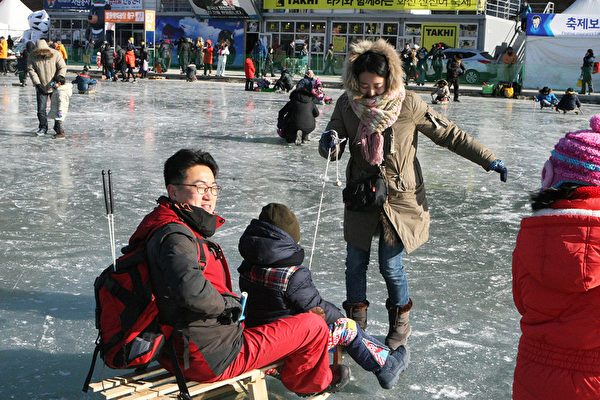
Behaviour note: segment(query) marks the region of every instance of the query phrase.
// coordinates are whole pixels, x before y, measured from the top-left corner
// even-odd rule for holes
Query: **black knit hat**
[[[300,230],[298,221],[293,212],[291,212],[287,206],[277,203],[270,203],[263,207],[258,220],[269,223],[279,228],[289,234],[293,238],[295,242],[300,242]]]

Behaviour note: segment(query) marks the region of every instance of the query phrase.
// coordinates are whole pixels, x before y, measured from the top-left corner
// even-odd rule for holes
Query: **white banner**
[[[111,9],[114,10],[141,10],[143,9],[142,0],[109,0],[109,4],[111,5]]]
[[[600,37],[600,14],[596,15],[557,14],[539,14],[531,13],[528,15],[527,32],[527,36],[591,36]]]

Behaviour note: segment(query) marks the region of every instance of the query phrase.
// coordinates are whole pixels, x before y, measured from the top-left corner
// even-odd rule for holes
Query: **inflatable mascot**
[[[49,40],[48,35],[50,24],[50,18],[48,14],[45,10],[41,10],[31,13],[28,17],[28,21],[30,28],[24,32],[22,40],[24,42],[32,41],[35,42],[40,39],[44,39]]]

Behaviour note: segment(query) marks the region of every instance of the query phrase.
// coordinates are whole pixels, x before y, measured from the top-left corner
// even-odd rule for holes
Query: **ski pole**
[[[246,292],[242,292],[240,298],[241,306],[242,308],[240,316],[238,320],[238,323],[242,322],[245,318],[245,309],[247,301],[248,295],[248,293]]]
[[[109,238],[111,250],[111,254],[113,265],[114,272],[116,270],[116,248],[115,239],[113,206],[112,183],[112,174],[110,169],[107,174],[103,169],[102,171],[103,189],[104,195],[105,205],[107,216],[109,234]]]

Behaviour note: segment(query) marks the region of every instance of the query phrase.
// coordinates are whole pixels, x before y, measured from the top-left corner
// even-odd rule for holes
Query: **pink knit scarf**
[[[357,132],[355,143],[360,143],[364,158],[372,165],[379,165],[383,162],[384,152],[383,148],[384,142],[383,131],[395,123],[401,110],[402,104],[405,97],[405,91],[401,91],[385,93],[382,95],[369,98],[365,98],[362,94],[355,94],[350,104],[352,109],[360,121]]]

